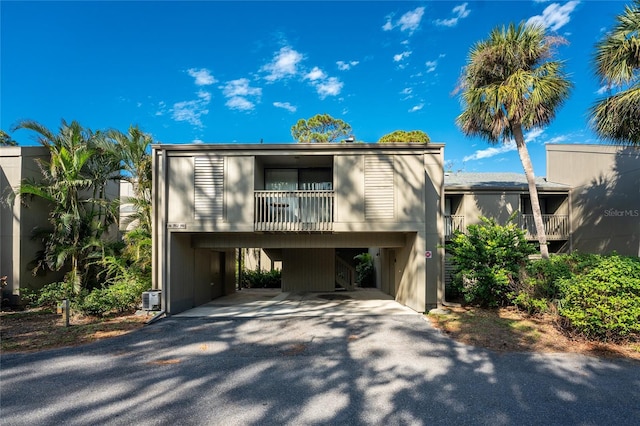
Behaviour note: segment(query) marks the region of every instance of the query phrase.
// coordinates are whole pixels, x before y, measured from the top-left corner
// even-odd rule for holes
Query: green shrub
[[[31,305],[36,307],[55,308],[62,300],[67,299],[74,303],[77,299],[74,293],[72,284],[65,282],[55,282],[46,285],[40,290],[31,295],[27,295],[31,300]]]
[[[358,261],[358,263],[355,268],[356,272],[356,280],[357,284],[361,287],[375,287],[375,273],[373,261],[372,256],[367,252],[355,256],[354,259]]]
[[[602,340],[618,340],[630,337],[640,337],[640,259],[635,257],[623,257],[615,255],[605,257],[601,256],[589,258],[579,266],[584,267],[586,272],[569,278],[563,278],[558,281],[562,297],[559,308],[559,314],[565,319],[568,327],[587,337]]]
[[[241,286],[245,288],[281,288],[281,270],[273,270],[265,272],[257,270],[245,270],[242,274]]]
[[[514,282],[519,279],[520,270],[525,264],[529,255],[536,251],[535,247],[526,240],[525,233],[521,230],[511,221],[504,226],[500,225],[493,219],[481,218],[482,223],[478,225],[470,225],[467,229],[467,234],[457,232],[451,242],[446,245],[447,252],[451,254],[454,267],[453,284],[468,303],[492,307],[510,304],[513,294]]]
[[[123,280],[101,288],[95,288],[84,297],[79,305],[80,311],[87,315],[100,316],[112,313],[123,313],[133,311],[137,308],[141,301],[142,293],[150,288],[150,283],[146,281],[133,279],[131,280]]]

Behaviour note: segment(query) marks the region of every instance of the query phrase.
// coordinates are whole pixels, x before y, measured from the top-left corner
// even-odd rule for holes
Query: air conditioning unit
[[[155,291],[147,291],[142,293],[142,310],[148,310],[146,311],[157,310],[161,310],[161,291],[157,290]]]

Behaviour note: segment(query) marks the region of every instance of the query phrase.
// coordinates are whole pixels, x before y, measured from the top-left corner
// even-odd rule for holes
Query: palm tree
[[[150,271],[151,257],[151,208],[152,164],[150,152],[150,146],[153,141],[151,135],[144,133],[136,126],[130,126],[126,134],[116,130],[108,130],[107,135],[110,142],[109,146],[120,161],[120,166],[123,172],[122,179],[128,181],[133,187],[133,196],[121,199],[121,203],[132,207],[133,213],[123,220],[125,225],[133,225],[132,229],[128,230],[124,238],[126,245],[124,253],[143,273]]]
[[[529,188],[532,209],[542,258],[548,258],[548,250],[533,168],[524,138],[524,131],[545,126],[551,122],[557,109],[568,96],[571,86],[564,73],[562,62],[550,60],[554,46],[564,42],[563,38],[546,36],[543,26],[517,24],[492,30],[488,39],[476,43],[471,50],[458,90],[462,92],[463,111],[457,119],[457,124],[467,136],[480,136],[492,144],[509,142],[513,137],[523,166]]]
[[[26,120],[18,123],[14,129],[28,129],[37,133],[39,143],[49,149],[49,159],[39,161],[42,178],[24,180],[15,190],[15,196],[20,196],[22,202],[26,203],[30,197],[37,197],[47,202],[50,207],[48,218],[52,228],[41,234],[45,245],[43,257],[39,262],[39,267],[46,266],[52,270],[69,269],[66,280],[77,293],[87,282],[88,277],[84,273],[90,265],[90,259],[102,245],[102,238],[107,229],[115,220],[115,214],[106,194],[106,186],[118,173],[117,164],[110,155],[100,148],[101,134],[85,129],[74,121],[68,124],[63,120],[58,133],[54,133],[35,121]]]
[[[617,23],[612,32],[596,45],[596,54],[595,58],[596,72],[602,83],[610,89],[615,88],[618,92],[596,103],[591,109],[591,124],[597,134],[604,139],[610,140],[618,143],[640,146],[640,0],[635,0],[633,6],[625,6],[625,13],[616,17]]]

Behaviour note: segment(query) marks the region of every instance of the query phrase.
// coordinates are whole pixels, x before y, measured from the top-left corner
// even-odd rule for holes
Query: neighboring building
[[[562,183],[571,187],[570,196],[570,250],[594,253],[610,253],[614,251],[623,255],[640,256],[640,148],[605,145],[571,144],[548,144],[546,148],[547,178],[552,181]]]
[[[537,235],[532,213],[528,185],[525,175],[514,173],[445,173],[445,202],[444,206],[445,234],[446,239],[450,239],[455,230],[463,231],[468,225],[481,223],[481,217],[494,218],[498,223],[505,224],[515,212],[514,220],[526,233],[527,239],[537,242]],[[569,222],[569,198],[570,186],[563,184],[551,182],[539,177],[536,182],[545,231],[550,252],[563,252],[569,250],[570,227]]]
[[[340,252],[352,257],[352,248],[371,247],[379,269],[378,287],[403,304],[421,312],[438,305],[443,299],[442,265],[444,236],[442,216],[443,176],[443,145],[433,144],[344,144],[171,145],[153,145],[154,192],[153,275],[154,288],[162,289],[163,305],[168,313],[177,313],[235,291],[236,248],[261,248],[271,259],[282,262],[282,291],[334,291],[346,265]]]
[[[46,203],[39,199],[32,199],[26,207],[17,198],[11,206],[6,201],[13,188],[19,186],[23,179],[38,179],[42,176],[36,160],[48,158],[48,150],[43,147],[0,147],[0,276],[7,276],[7,286],[3,291],[3,298],[9,298],[12,304],[17,302],[20,288],[37,289],[48,283],[61,280],[64,274],[62,273],[40,271],[37,276],[32,273],[37,252],[43,249],[41,242],[30,238],[37,227],[48,227],[47,215],[48,211]]]

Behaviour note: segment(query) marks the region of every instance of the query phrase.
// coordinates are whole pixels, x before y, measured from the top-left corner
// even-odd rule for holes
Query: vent
[[[160,291],[147,291],[142,293],[142,310],[148,310],[146,311],[157,310],[161,310],[161,302]]]
[[[395,217],[394,188],[394,170],[392,157],[365,157],[365,219],[392,219]]]
[[[223,214],[223,198],[224,176],[224,159],[221,157],[195,157],[194,174],[194,182],[195,194],[194,198],[195,218],[222,218]]]

